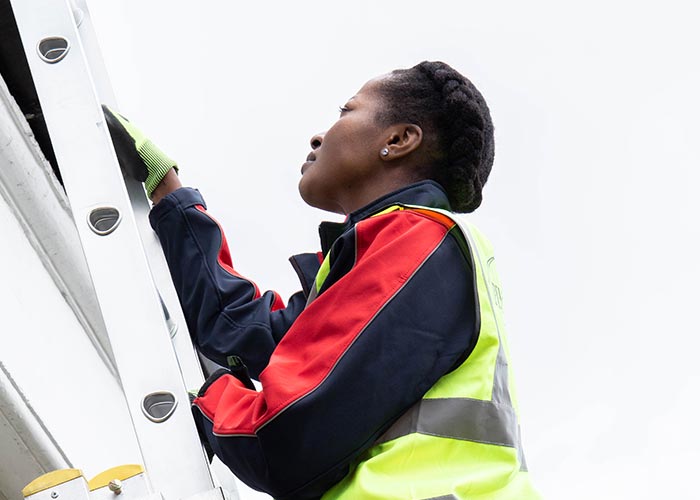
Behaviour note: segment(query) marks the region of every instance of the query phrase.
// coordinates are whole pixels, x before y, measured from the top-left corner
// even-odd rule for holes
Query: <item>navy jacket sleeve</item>
[[[292,295],[286,307],[276,292],[269,291],[261,294],[254,282],[242,276],[234,269],[226,239],[219,225],[206,211],[205,203],[198,191],[190,188],[182,188],[162,199],[150,212],[150,222],[160,239],[190,332],[196,345],[205,356],[226,367],[228,355],[235,355],[241,358],[255,379],[267,364],[272,351],[305,306],[306,298],[302,292]]]
[[[462,360],[475,340],[478,322],[471,267],[451,229],[416,212],[396,211],[361,221],[335,241],[328,258],[331,265],[321,272],[319,294],[302,312],[279,343],[260,377],[262,391],[251,390],[235,377],[224,373],[209,379],[194,402],[196,420],[219,457],[247,484],[282,499],[316,499],[347,474],[351,463],[440,378]]]

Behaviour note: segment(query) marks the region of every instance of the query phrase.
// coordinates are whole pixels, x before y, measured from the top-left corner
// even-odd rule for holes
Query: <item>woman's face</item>
[[[301,169],[302,177],[299,183],[299,191],[305,202],[312,206],[336,213],[347,214],[370,202],[383,165],[380,151],[387,144],[386,127],[379,125],[376,118],[383,108],[382,98],[378,89],[379,83],[385,76],[368,81],[341,109],[341,115],[334,125],[324,133],[316,134],[311,140],[312,151]]]

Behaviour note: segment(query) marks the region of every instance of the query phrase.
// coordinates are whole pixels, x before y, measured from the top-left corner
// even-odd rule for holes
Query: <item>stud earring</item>
[[[381,155],[385,157],[388,156],[389,152],[388,148],[384,147],[380,152]]]

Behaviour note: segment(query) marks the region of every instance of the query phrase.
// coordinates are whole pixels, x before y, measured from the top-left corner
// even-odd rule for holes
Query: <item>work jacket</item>
[[[477,310],[476,325],[477,341],[469,356],[457,367],[438,380],[418,403],[401,416],[368,450],[357,459],[351,473],[324,495],[322,499],[414,499],[527,500],[541,498],[530,482],[523,453],[504,330],[502,292],[492,247],[483,234],[464,217],[447,211],[418,206],[394,205],[383,212],[407,210],[429,217],[456,234],[463,244],[463,251],[471,263]]]
[[[196,422],[218,456],[246,483],[281,499],[342,498],[430,498],[452,494],[461,499],[462,492],[496,491],[526,475],[517,432],[509,442],[485,444],[472,440],[473,447],[436,461],[429,455],[413,465],[424,472],[413,478],[401,472],[406,462],[396,462],[397,451],[407,459],[416,439],[431,438],[425,449],[439,455],[446,450],[439,439],[457,442],[465,436],[436,437],[402,425],[431,394],[444,394],[445,379],[459,379],[446,387],[458,386],[464,373],[479,372],[465,377],[470,391],[448,394],[450,398],[485,399],[470,390],[477,378],[482,386],[490,376],[481,355],[473,358],[486,336],[490,359],[495,344],[492,332],[484,336],[477,270],[462,233],[446,221],[418,209],[399,210],[394,207],[412,205],[449,211],[446,195],[436,182],[424,181],[390,194],[349,216],[344,223],[323,223],[320,228],[322,252],[291,258],[304,288],[284,303],[276,292],[261,293],[255,284],[235,271],[226,239],[196,190],[181,189],[165,197],[151,212],[151,223],[160,237],[194,342],[205,355],[232,370],[222,370],[209,379],[194,402]],[[502,463],[487,460],[479,446],[493,446],[494,455],[508,456],[509,473],[504,472]],[[263,387],[256,391],[246,379],[244,365]],[[375,470],[371,459],[379,454],[390,458]],[[433,488],[410,486],[433,476]],[[452,463],[451,473],[443,477],[437,472]]]

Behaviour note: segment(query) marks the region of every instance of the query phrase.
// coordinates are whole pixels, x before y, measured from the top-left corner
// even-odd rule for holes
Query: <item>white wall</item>
[[[140,459],[118,382],[97,352],[71,308],[27,237],[27,227],[23,227],[15,216],[15,212],[0,195],[0,351],[0,397],[0,443],[8,443],[0,451],[0,498],[3,494],[11,500],[21,499],[21,489],[38,475],[55,467],[70,466],[82,469],[87,479],[108,468],[125,463],[139,463]],[[12,123],[5,109],[0,109],[3,146],[0,150],[0,169],[17,169],[4,142],[9,138],[18,142],[23,134],[5,135]],[[40,186],[41,169],[35,165],[33,182]],[[40,422],[17,422],[12,419],[32,420],[31,414],[38,416]],[[61,250],[61,245],[53,244],[46,247]],[[59,238],[60,227],[56,227],[54,237]],[[30,438],[25,444],[19,442],[19,438]],[[43,196],[51,196],[51,191],[44,191]],[[59,207],[55,201],[46,206]],[[26,154],[23,158],[30,160],[32,155]]]
[[[71,310],[27,240],[21,227],[4,201],[0,197],[0,232],[3,236],[0,257],[2,320],[0,330],[0,360],[73,466],[82,469],[87,478],[116,465],[139,462],[121,392],[117,382],[100,358]]]
[[[687,498],[693,495],[692,475],[700,457],[700,438],[693,432],[699,371],[695,368],[698,328],[694,312],[700,273],[696,260],[700,230],[691,218],[698,212],[699,159],[697,149],[700,76],[696,53],[699,42],[691,2],[488,2],[410,1],[402,2],[202,2],[129,0],[122,2],[92,2],[91,9],[121,109],[181,164],[183,181],[202,189],[212,212],[224,223],[237,267],[264,285],[289,294],[298,287],[285,259],[292,253],[316,248],[316,224],[325,214],[305,207],[295,191],[310,135],[331,125],[337,108],[370,77],[426,59],[443,59],[471,77],[489,101],[497,129],[497,158],[482,206],[474,217],[496,244],[507,301],[511,347],[518,378],[526,452],[533,477],[549,499]]]

